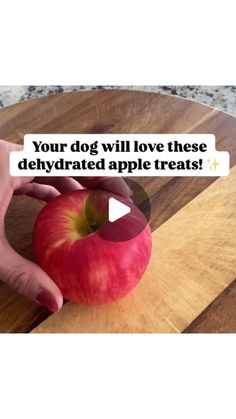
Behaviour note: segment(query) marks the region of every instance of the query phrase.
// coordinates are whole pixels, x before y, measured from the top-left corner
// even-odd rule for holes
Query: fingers
[[[4,263],[0,259],[0,280],[21,294],[43,305],[53,312],[57,312],[62,307],[63,301],[62,295],[58,287],[46,273],[39,267],[30,261],[25,259],[19,255],[7,244],[1,252],[1,255],[4,254]]]
[[[61,193],[64,193],[79,190],[83,188],[78,181],[79,181],[86,187],[91,189],[96,188],[106,190],[125,197],[131,197],[133,194],[133,192],[122,178],[106,177],[76,177],[76,179],[68,177],[36,177],[33,183],[29,183],[16,190],[14,193],[16,195],[25,195],[29,196],[49,202]]]
[[[56,188],[60,193],[63,193],[77,190],[82,189],[82,185],[87,188],[98,188],[112,192],[125,197],[129,197],[132,196],[133,192],[122,178],[108,177],[73,177],[75,178],[67,177],[38,177],[34,179],[35,182],[45,184],[49,184]]]
[[[133,193],[129,186],[126,183],[122,178],[115,178],[109,177],[111,178],[107,178],[97,185],[97,187],[115,193],[124,197],[129,197],[133,195]]]
[[[80,184],[75,180],[71,178],[65,177],[38,177],[34,179],[34,182],[27,184],[18,189],[14,193],[14,195],[25,195],[42,200],[49,202],[56,197],[62,193],[78,190],[82,188]]]
[[[81,184],[87,188],[97,188],[109,191],[125,197],[129,197],[132,196],[133,192],[122,178],[108,177],[75,177],[74,179],[78,180]]]
[[[69,177],[36,177],[33,181],[40,184],[49,185],[50,185],[57,189],[60,193],[63,193],[77,190],[82,189],[81,185],[74,179]]]
[[[49,185],[42,185],[35,183],[28,183],[15,191],[13,195],[25,195],[48,202],[49,202],[60,194],[58,190],[53,187]]]
[[[106,177],[37,177],[33,180],[33,177],[12,177],[11,180],[11,184],[14,190],[20,189],[32,181],[32,179],[34,183],[38,183],[46,185],[51,185],[61,193],[73,191],[81,189],[81,185],[77,182],[80,182],[84,186],[88,188],[98,188],[112,192],[120,195],[126,197],[132,196],[132,192],[131,190],[122,178]],[[14,150],[22,150],[22,145],[14,145],[10,143],[0,140],[0,158],[2,155],[1,163],[0,167],[3,173],[9,173],[8,167],[9,153]]]

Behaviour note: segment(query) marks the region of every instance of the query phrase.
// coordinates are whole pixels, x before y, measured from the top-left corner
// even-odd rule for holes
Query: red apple
[[[33,242],[37,262],[57,284],[66,299],[86,304],[97,304],[108,303],[125,296],[138,284],[148,264],[151,253],[151,232],[148,223],[140,210],[128,200],[109,192],[98,190],[90,190],[86,189],[61,195],[45,206],[39,214],[34,227]],[[108,222],[108,200],[112,197],[131,207],[130,213],[113,222]]]

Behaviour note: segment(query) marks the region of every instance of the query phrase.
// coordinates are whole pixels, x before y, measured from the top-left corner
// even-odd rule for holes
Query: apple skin
[[[140,210],[126,199],[106,191],[85,189],[79,191],[67,193],[59,196],[44,207],[38,215],[33,232],[33,246],[37,262],[42,268],[57,284],[66,299],[84,304],[102,304],[112,302],[125,296],[137,285],[146,269],[151,255],[152,240],[150,227]],[[112,223],[107,220],[108,212],[108,201],[111,196],[130,206],[131,212],[118,220]],[[85,210],[86,204],[91,210],[102,225],[94,232],[86,232],[86,223]],[[133,237],[128,240],[122,241],[124,237],[119,240],[119,234],[124,232],[126,237]],[[137,234],[132,236],[132,231],[137,230]]]

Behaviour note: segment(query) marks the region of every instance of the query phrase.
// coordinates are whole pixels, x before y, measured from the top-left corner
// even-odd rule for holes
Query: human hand
[[[59,311],[63,303],[63,298],[59,288],[47,274],[37,265],[30,261],[25,259],[14,250],[9,244],[5,235],[4,222],[6,212],[13,194],[18,195],[27,195],[48,202],[62,193],[81,189],[82,187],[93,188],[98,187],[116,193],[125,197],[129,197],[132,193],[130,189],[123,179],[119,178],[97,177],[76,177],[72,178],[68,177],[11,177],[9,171],[9,156],[11,151],[20,151],[24,146],[13,144],[0,139],[0,280],[7,284],[21,294],[45,306],[50,310],[54,312]]]

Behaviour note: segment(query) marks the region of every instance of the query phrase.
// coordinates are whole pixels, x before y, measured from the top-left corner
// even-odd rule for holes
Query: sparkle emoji
[[[207,161],[209,165],[208,168],[211,170],[216,170],[219,165],[219,164],[216,160],[215,158],[214,161],[211,161],[209,158]]]

